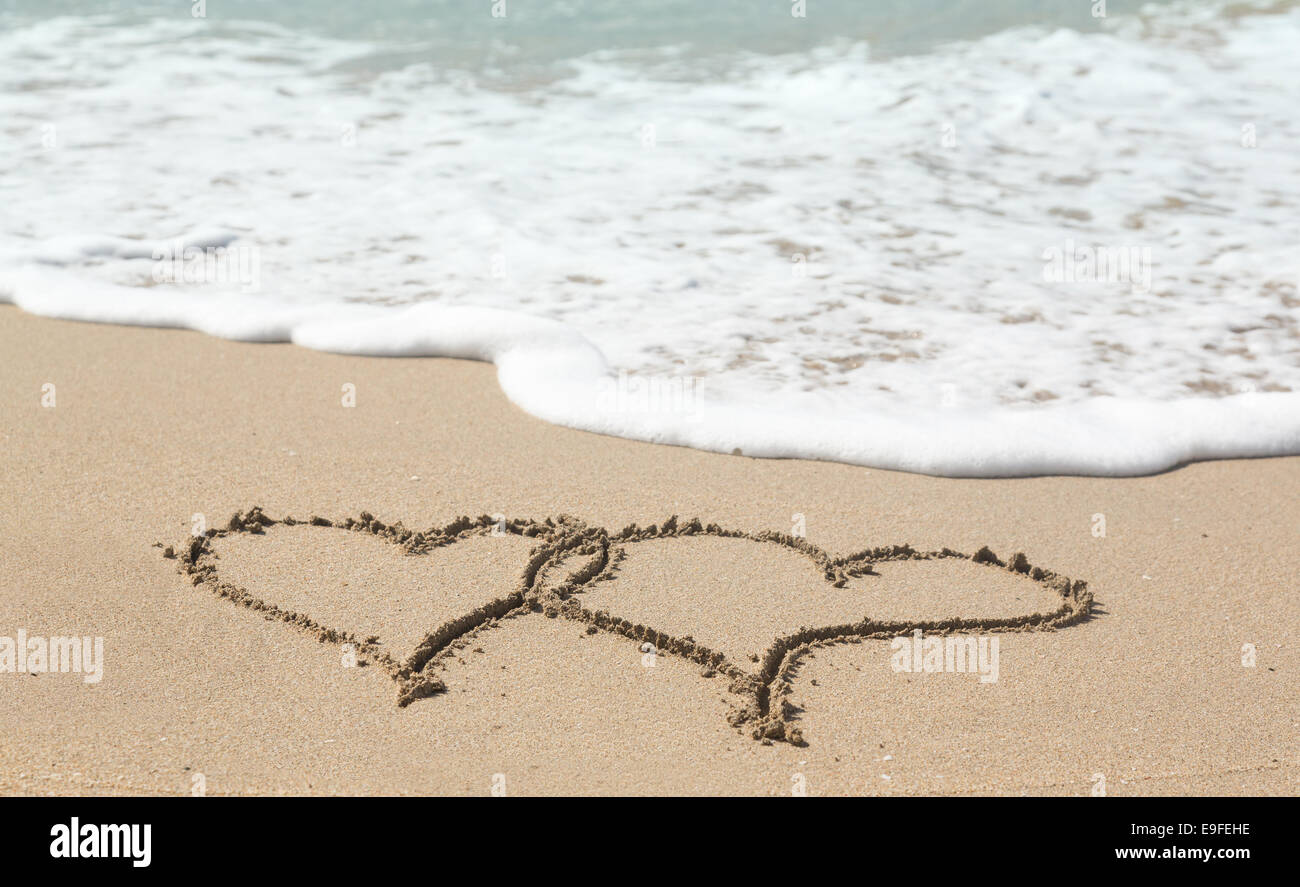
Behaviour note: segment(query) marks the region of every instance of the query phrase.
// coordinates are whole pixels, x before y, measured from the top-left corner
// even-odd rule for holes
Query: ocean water
[[[620,436],[756,456],[817,458],[954,476],[1148,473],[1197,459],[1300,453],[1300,4],[1293,2],[1114,3],[1055,2],[847,2],[778,0],[505,2],[133,3],[0,1],[0,298],[34,313],[115,323],[184,327],[250,341],[286,341],[342,353],[455,356],[494,361],[506,396],[546,421]]]

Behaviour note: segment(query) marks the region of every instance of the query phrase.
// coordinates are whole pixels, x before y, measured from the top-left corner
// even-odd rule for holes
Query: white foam
[[[1300,451],[1300,395],[1254,394],[1214,399],[1144,402],[1109,397],[1071,405],[1016,408],[924,410],[846,416],[788,409],[774,412],[760,404],[715,401],[705,396],[671,402],[671,410],[619,395],[618,385],[601,353],[582,336],[560,322],[492,309],[424,304],[398,309],[361,305],[276,306],[232,295],[207,302],[190,295],[89,282],[64,272],[27,268],[0,272],[0,299],[41,315],[84,321],[186,328],[225,338],[262,342],[285,341],[333,353],[407,357],[442,356],[494,362],[505,394],[526,411],[551,422],[594,432],[723,452],[739,449],[751,456],[823,459],[950,476],[1012,476],[1054,473],[1121,475],[1149,473],[1197,459],[1290,454]]]
[[[719,78],[670,53],[649,62],[604,55],[573,61],[570,76],[529,89],[495,90],[427,64],[358,75],[342,63],[374,54],[376,47],[264,29],[231,38],[159,21],[130,33],[60,19],[0,35],[0,110],[17,168],[0,159],[6,214],[0,237],[0,297],[34,313],[82,320],[188,328],[236,340],[285,341],[339,353],[461,356],[495,363],[505,395],[534,416],[580,429],[724,452],[836,460],[943,475],[1142,474],[1199,459],[1300,453],[1300,257],[1293,242],[1300,190],[1295,174],[1294,83],[1300,82],[1300,10],[1265,16],[1158,12],[1099,33],[1012,31],[922,56],[870,62],[862,45],[795,56],[735,56]],[[254,248],[262,285],[157,283],[156,249]],[[1069,245],[1131,255],[1151,273],[1124,280],[1045,279],[1049,253]],[[40,83],[30,75],[32,53],[43,54]],[[193,233],[166,242],[150,239],[179,228]]]
[[[157,253],[170,250],[211,249],[226,247],[239,237],[234,231],[214,230],[193,232],[163,243],[157,243],[105,235],[71,235],[53,238],[41,244],[32,254],[31,260],[37,263],[59,266],[78,264],[93,258],[132,259],[155,259]]]

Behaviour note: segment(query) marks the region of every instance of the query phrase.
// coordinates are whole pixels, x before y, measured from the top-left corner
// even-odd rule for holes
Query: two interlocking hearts
[[[790,700],[797,663],[810,649],[835,643],[901,637],[919,629],[929,634],[1053,630],[1087,618],[1093,599],[1085,584],[1029,564],[1021,553],[1004,563],[985,547],[972,556],[947,549],[923,552],[906,545],[877,548],[837,559],[801,538],[773,532],[747,533],[670,517],[662,526],[629,527],[615,533],[568,516],[542,521],[462,518],[446,526],[419,531],[382,523],[369,513],[337,522],[313,516],[309,521],[273,520],[256,507],[232,517],[225,529],[213,529],[163,553],[179,559],[181,573],[225,598],[334,644],[351,644],[360,661],[381,665],[397,683],[399,706],[447,689],[440,675],[446,661],[503,618],[536,613],[583,624],[587,633],[609,632],[634,640],[642,649],[697,662],[705,676],[725,675],[739,701],[728,719],[760,741],[804,741],[793,719],[797,710]],[[437,625],[414,642],[410,653],[394,656],[377,636],[326,624],[315,601],[307,598],[317,617],[266,600],[221,575],[213,540],[304,524],[339,533],[365,534],[395,545],[403,554],[419,558],[456,546],[468,551],[475,539],[498,536],[532,543],[517,554],[522,568],[512,587],[470,592],[458,599],[450,589]],[[762,652],[745,656],[719,627],[713,609],[677,604],[671,632],[612,614],[598,605],[610,598],[630,616],[645,605],[605,590],[639,549],[658,540],[690,538],[745,540],[777,549],[807,565],[814,578],[808,591],[796,591],[796,604],[768,608],[749,598],[748,612],[720,614],[723,620],[749,622],[775,634]],[[843,612],[859,603],[847,585],[878,575],[872,565],[903,561],[943,561],[953,559],[999,571],[1000,575],[1035,584],[1049,593],[1055,607],[1007,616],[921,620],[856,616],[816,627],[782,623],[815,606]],[[693,619],[717,636],[706,642],[680,630]],[[658,615],[672,610],[672,603],[655,602],[650,609]],[[348,622],[354,612],[338,610],[332,618]],[[291,590],[286,596],[304,600]]]

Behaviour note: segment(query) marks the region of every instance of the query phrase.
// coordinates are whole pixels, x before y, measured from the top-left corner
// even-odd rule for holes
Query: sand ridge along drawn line
[[[765,744],[775,741],[805,744],[795,720],[798,710],[791,700],[794,673],[801,658],[812,649],[835,644],[899,637],[918,629],[928,633],[1048,631],[1069,626],[1088,618],[1094,598],[1085,583],[1030,564],[1023,553],[1003,562],[985,546],[972,556],[952,550],[919,551],[906,544],[876,548],[837,558],[801,538],[771,531],[752,533],[671,517],[662,524],[641,528],[634,524],[614,533],[567,515],[542,520],[518,519],[497,522],[490,517],[462,517],[445,526],[415,532],[398,523],[386,525],[367,512],[337,521],[315,516],[303,521],[289,517],[276,521],[257,507],[233,515],[228,524],[164,549],[163,556],[178,559],[178,570],[196,586],[204,586],[222,597],[330,643],[355,645],[359,661],[377,663],[397,682],[399,706],[447,690],[440,676],[443,664],[481,632],[508,618],[533,613],[585,623],[588,634],[606,631],[652,646],[656,653],[680,657],[701,664],[704,677],[720,674],[730,679],[729,691],[742,699],[727,716],[730,723]],[[956,558],[1021,575],[1053,592],[1061,603],[1055,610],[1012,617],[887,621],[864,617],[861,621],[800,629],[776,638],[761,657],[754,673],[688,635],[679,637],[582,605],[581,594],[599,582],[614,578],[629,545],[648,540],[692,536],[734,538],[785,546],[812,560],[826,582],[841,589],[849,579],[873,574],[872,564],[893,561]],[[283,609],[220,577],[210,540],[238,533],[263,535],[269,527],[305,525],[371,534],[401,548],[407,555],[420,556],[471,537],[502,533],[536,539],[523,572],[510,592],[432,629],[404,660],[390,654],[375,635],[360,639],[349,632],[322,625],[307,614]],[[561,578],[563,563],[577,557],[582,565]]]

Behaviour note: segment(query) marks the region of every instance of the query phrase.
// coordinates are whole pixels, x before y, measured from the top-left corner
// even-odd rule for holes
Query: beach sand
[[[102,636],[105,662],[98,684],[76,674],[0,674],[0,791],[6,794],[490,794],[966,794],[1189,794],[1295,794],[1300,788],[1299,599],[1300,458],[1201,463],[1149,478],[942,479],[832,464],[726,456],[609,438],[551,426],[520,412],[498,391],[493,366],[453,360],[358,358],[209,338],[192,332],[99,326],[41,319],[0,307],[0,564],[0,636]],[[939,626],[950,619],[1001,629],[997,681],[974,674],[895,672],[889,639],[855,637],[883,624]],[[781,720],[803,744],[753,737],[763,718],[745,715],[772,643],[802,628],[857,625],[785,663]],[[435,629],[478,611],[487,615],[442,639],[420,676],[399,672]],[[966,558],[867,557],[837,566],[835,557],[907,544],[922,552],[952,549]],[[1041,579],[968,558],[986,546],[1004,562],[1018,552],[1050,573]],[[186,562],[195,524],[222,531],[237,512],[246,526],[202,541],[197,566]],[[1091,595],[1091,608],[1047,625],[1034,617]],[[532,553],[565,539],[580,547],[539,567]],[[398,705],[399,688],[414,683],[437,694]],[[355,526],[287,526],[317,516]],[[487,520],[434,534],[463,515]],[[1056,574],[1088,583],[1059,591]],[[355,385],[355,407],[342,405],[344,385]],[[41,405],[44,385],[54,384],[54,406]],[[648,631],[662,651],[643,651]]]

